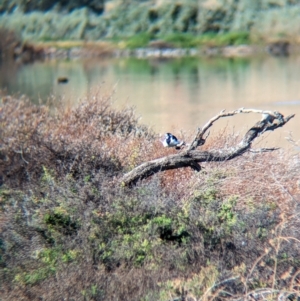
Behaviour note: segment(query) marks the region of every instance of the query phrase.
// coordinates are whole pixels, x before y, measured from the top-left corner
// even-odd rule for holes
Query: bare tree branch
[[[253,149],[249,149],[249,152],[253,153],[257,153],[270,152],[275,150],[279,150],[281,148],[275,147],[271,148],[265,148],[255,149],[255,150]]]
[[[120,181],[126,186],[134,185],[140,180],[144,179],[156,173],[167,170],[186,167],[190,167],[198,172],[202,169],[199,163],[203,162],[218,161],[223,161],[230,160],[241,155],[246,151],[250,150],[252,142],[261,134],[267,131],[272,131],[286,124],[295,114],[284,117],[281,113],[276,112],[242,108],[234,111],[226,112],[223,110],[217,115],[212,118],[201,128],[199,128],[191,144],[179,153],[143,163],[124,175]],[[262,114],[263,118],[252,127],[248,131],[240,142],[235,146],[228,149],[205,151],[196,150],[197,147],[203,145],[206,139],[204,136],[209,129],[219,118],[228,117],[241,113],[257,113]],[[276,148],[272,148],[268,149],[260,149],[259,152],[271,151],[276,150]]]

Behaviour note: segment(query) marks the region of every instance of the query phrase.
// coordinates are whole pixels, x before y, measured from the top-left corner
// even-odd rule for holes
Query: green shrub
[[[79,227],[78,223],[75,222],[71,220],[71,217],[67,214],[62,212],[56,211],[56,212],[47,213],[44,217],[44,221],[49,227],[59,231],[61,231],[68,235],[71,235],[75,233]]]

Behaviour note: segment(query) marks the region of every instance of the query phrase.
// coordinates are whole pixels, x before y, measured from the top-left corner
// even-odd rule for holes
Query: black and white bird
[[[175,147],[176,149],[180,149],[181,147],[181,146],[185,145],[185,142],[183,141],[178,140],[175,136],[170,133],[166,133],[165,136],[164,140],[162,142],[163,146],[166,147]]]

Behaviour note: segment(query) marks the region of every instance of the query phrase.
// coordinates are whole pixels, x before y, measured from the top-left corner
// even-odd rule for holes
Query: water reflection
[[[134,105],[143,122],[152,126],[157,132],[176,131],[182,130],[187,131],[193,130],[222,109],[232,110],[241,107],[254,107],[260,109],[277,110],[286,115],[296,113],[300,117],[300,57],[283,58],[267,57],[259,57],[254,59],[228,59],[220,58],[208,59],[186,58],[167,60],[111,59],[100,59],[96,61],[55,61],[18,66],[9,64],[1,64],[0,69],[0,88],[6,88],[8,93],[19,93],[28,95],[34,102],[45,100],[51,95],[59,97],[64,101],[74,104],[94,90],[100,91],[101,94],[109,94],[115,88],[115,106]],[[274,135],[268,135],[266,140],[270,140],[272,144],[281,144],[288,131],[293,131],[296,139],[300,140],[300,134],[298,128],[299,123],[296,118]],[[218,123],[218,129],[225,126],[245,129],[261,116],[246,115],[235,117],[232,121],[224,120]],[[60,77],[65,77],[69,80],[67,84],[59,84],[56,80]]]

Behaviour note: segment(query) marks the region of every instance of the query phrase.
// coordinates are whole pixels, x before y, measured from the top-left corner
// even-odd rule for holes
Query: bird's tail
[[[183,141],[180,141],[180,143],[176,145],[175,149],[179,150],[180,149],[187,144]]]

